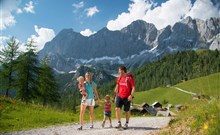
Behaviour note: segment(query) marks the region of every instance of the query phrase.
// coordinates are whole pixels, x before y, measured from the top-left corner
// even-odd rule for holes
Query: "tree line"
[[[161,87],[169,85],[171,86],[181,82],[185,81],[199,77],[205,76],[210,74],[219,72],[220,70],[220,52],[217,50],[212,51],[212,50],[190,50],[186,51],[178,51],[171,54],[165,56],[159,60],[149,63],[143,66],[132,71],[130,72],[133,76],[135,81],[136,91],[143,91],[158,87]],[[115,80],[111,82],[100,86],[98,90],[103,94],[109,93],[113,93],[112,92],[115,86],[116,81]]]
[[[39,103],[45,106],[51,103],[59,101],[60,95],[58,89],[58,84],[52,69],[48,64],[49,61],[47,57],[46,57],[41,60],[38,59],[38,54],[36,51],[36,47],[34,44],[33,40],[29,41],[25,43],[26,49],[24,52],[19,51],[20,44],[13,36],[7,43],[7,44],[0,52],[0,80],[1,78],[0,86],[1,94],[7,97],[15,97],[23,102],[28,103],[32,102]]]

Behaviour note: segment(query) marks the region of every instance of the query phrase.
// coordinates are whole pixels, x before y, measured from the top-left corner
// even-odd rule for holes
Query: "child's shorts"
[[[111,117],[111,111],[109,112],[104,112],[104,115],[108,117]]]

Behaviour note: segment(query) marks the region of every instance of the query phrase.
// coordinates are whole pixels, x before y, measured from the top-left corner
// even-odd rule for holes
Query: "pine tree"
[[[18,90],[17,93],[17,97],[21,99],[23,101],[27,103],[38,96],[39,92],[38,91],[38,82],[37,78],[39,67],[38,69],[39,62],[37,58],[37,54],[35,48],[35,47],[33,44],[33,39],[26,44],[27,48],[25,53],[21,54],[18,59],[19,60],[18,69],[18,75],[17,86]]]
[[[53,71],[53,70],[48,64],[48,60],[46,56],[43,61],[42,59],[41,66],[39,72],[38,81],[39,79],[39,85],[40,99],[43,105],[44,106],[51,102],[55,102],[58,101],[60,96],[59,95],[58,89],[58,85],[57,81],[54,76]]]
[[[16,69],[16,65],[17,61],[16,60],[19,54],[18,47],[19,49],[19,44],[16,40],[15,37],[12,37],[9,41],[8,43],[7,41],[7,46],[0,51],[0,62],[2,66],[1,71],[1,85],[3,90],[4,88],[5,92],[5,96],[8,97],[9,95],[9,90],[12,90],[14,88],[15,82],[15,77],[16,77],[15,73]]]

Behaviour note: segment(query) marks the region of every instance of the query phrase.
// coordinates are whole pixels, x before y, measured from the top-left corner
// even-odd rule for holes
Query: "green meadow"
[[[217,74],[212,74],[207,76],[194,79],[184,82],[178,84],[172,87],[172,86],[170,87],[161,87],[142,92],[137,92],[133,95],[135,96],[134,101],[135,104],[141,104],[144,102],[148,103],[149,105],[157,101],[161,103],[169,103],[174,105],[179,104],[193,103],[192,96],[191,94],[185,93],[178,90],[174,88],[173,87],[177,87],[193,93],[202,94],[207,95],[214,98],[219,98],[220,94],[220,73],[215,73]]]
[[[187,106],[187,109],[181,112],[176,112],[173,110],[176,115],[169,125],[169,127],[161,131],[161,134],[220,134],[220,103],[219,99],[220,91],[220,73],[216,73],[208,76],[202,77],[177,84],[174,86],[188,91],[200,94],[208,95],[211,99],[192,100],[192,95],[176,90],[173,86],[169,87],[161,87],[147,91],[141,92],[137,92],[133,95],[135,96],[133,103],[139,105],[145,102],[150,105],[156,101],[160,102],[165,106],[168,104],[183,104]],[[79,119],[79,107],[77,107],[76,113],[69,111],[62,111],[48,107],[43,107],[38,105],[30,104],[26,104],[16,100],[0,97],[0,132],[9,132],[21,130],[29,130],[27,129],[46,127],[56,125],[65,125],[74,124],[78,123]],[[103,116],[103,106],[95,107],[95,120],[102,120]],[[85,115],[85,121],[89,121],[88,109]],[[114,104],[112,108],[113,114],[112,118],[115,118]]]

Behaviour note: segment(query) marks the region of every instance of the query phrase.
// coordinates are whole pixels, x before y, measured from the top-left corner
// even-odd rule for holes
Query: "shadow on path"
[[[126,129],[124,130],[160,130],[160,128],[156,128],[148,127],[133,127],[131,126]]]

